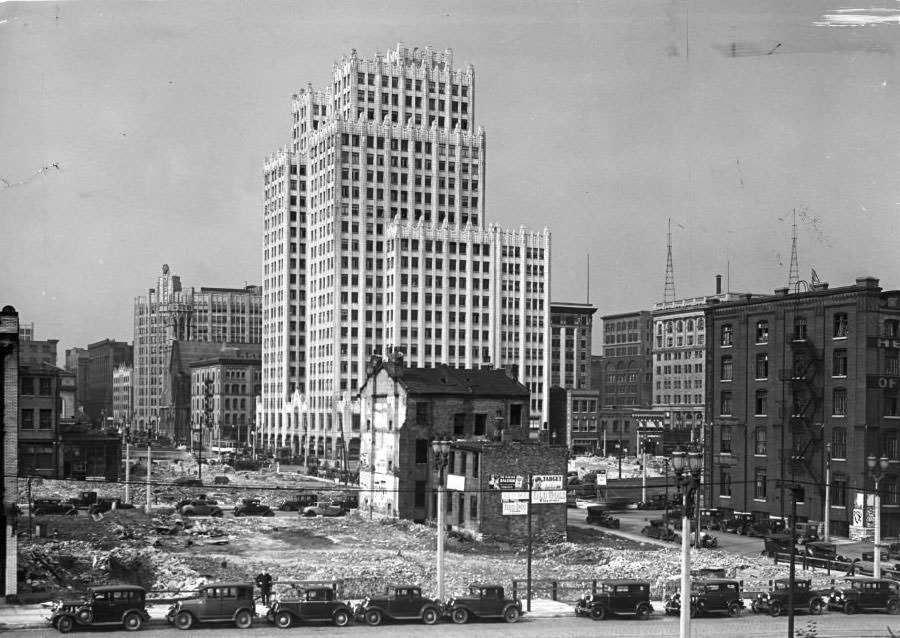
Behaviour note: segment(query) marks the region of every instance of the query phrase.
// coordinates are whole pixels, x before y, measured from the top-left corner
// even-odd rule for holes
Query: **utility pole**
[[[130,504],[131,500],[130,495],[130,443],[126,442],[125,449],[125,503]]]
[[[151,510],[151,480],[152,468],[151,447],[148,441],[147,452],[147,460],[146,483],[146,511],[148,515]]]

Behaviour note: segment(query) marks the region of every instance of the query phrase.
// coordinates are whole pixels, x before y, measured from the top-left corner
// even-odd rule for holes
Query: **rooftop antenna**
[[[792,241],[791,254],[788,285],[789,289],[793,289],[799,284],[799,269],[797,251],[797,237],[796,214],[796,209],[793,209],[792,234]]]
[[[667,248],[667,258],[664,293],[664,302],[675,301],[674,269],[672,255],[671,217],[668,221]]]

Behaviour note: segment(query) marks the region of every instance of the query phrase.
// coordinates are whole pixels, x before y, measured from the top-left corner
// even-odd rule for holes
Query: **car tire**
[[[769,612],[772,617],[777,617],[781,615],[783,611],[782,603],[775,601],[770,606]]]
[[[856,613],[857,609],[856,603],[853,601],[846,601],[843,607],[843,610],[845,614],[851,615]]]
[[[74,627],[74,619],[70,616],[62,616],[57,619],[55,624],[57,630],[61,633],[69,633]]]
[[[637,606],[636,612],[636,618],[640,620],[644,620],[648,619],[652,612],[652,607],[648,604],[642,603]]]
[[[173,623],[176,627],[182,630],[188,630],[193,626],[194,622],[194,618],[189,612],[185,611],[180,611],[175,617]]]
[[[601,605],[597,605],[592,607],[590,613],[590,617],[594,620],[604,620],[606,617],[606,608]]]
[[[889,600],[886,607],[886,611],[888,614],[895,615],[900,614],[900,601],[896,600]]]
[[[143,626],[143,617],[137,612],[132,611],[127,613],[123,619],[123,628],[129,631],[137,631]]]
[[[377,626],[381,624],[383,619],[382,613],[378,610],[373,609],[366,611],[364,615],[365,621],[368,625],[373,626]]]
[[[242,609],[237,612],[234,618],[234,623],[237,628],[241,629],[245,629],[249,628],[252,624],[253,617],[251,613],[247,609]]]
[[[728,615],[733,618],[741,616],[742,607],[740,603],[735,601],[731,603],[728,607]]]
[[[511,605],[504,610],[503,616],[504,620],[508,623],[515,623],[519,619],[520,613],[518,608]]]
[[[434,625],[437,621],[439,617],[439,614],[437,609],[433,607],[426,607],[422,612],[421,618],[423,623],[427,625]]]
[[[346,610],[342,609],[335,612],[333,617],[333,621],[336,626],[341,627],[348,625],[350,621],[350,613]]]
[[[465,624],[468,620],[469,614],[467,610],[462,608],[457,608],[452,611],[451,617],[452,621],[456,624]]]
[[[280,628],[285,629],[290,628],[293,622],[293,618],[291,613],[287,611],[280,611],[275,617],[275,625]]]

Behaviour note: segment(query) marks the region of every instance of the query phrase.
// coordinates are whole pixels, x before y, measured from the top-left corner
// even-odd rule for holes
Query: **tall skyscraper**
[[[177,340],[225,343],[259,343],[261,338],[261,290],[259,286],[247,286],[243,288],[182,288],[180,277],[171,273],[168,266],[164,264],[155,289],[150,289],[146,296],[137,297],[134,304],[133,383],[134,410],[132,427],[134,431],[148,431],[152,435],[172,436],[175,432],[174,407],[162,404],[163,389],[167,383],[172,343]]]
[[[440,363],[463,368],[510,367],[530,390],[533,435],[546,423],[548,353],[550,233],[500,229],[485,222],[485,132],[475,124],[475,69],[454,70],[452,52],[398,47],[366,61],[353,52],[333,66],[331,81],[325,91],[304,90],[293,96],[291,144],[268,158],[264,167],[263,314],[262,394],[257,411],[259,443],[339,463],[354,458],[359,443],[357,394],[371,357],[402,353],[409,365],[424,367]]]

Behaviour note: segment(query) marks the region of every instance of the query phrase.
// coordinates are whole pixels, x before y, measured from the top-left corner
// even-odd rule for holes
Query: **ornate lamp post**
[[[436,565],[437,597],[439,601],[444,602],[444,549],[446,530],[445,517],[446,513],[445,498],[445,473],[449,460],[451,442],[446,440],[437,440],[432,442],[433,462],[438,474],[437,495],[436,505],[437,509],[437,552]]]
[[[703,462],[702,452],[697,449],[693,449],[687,452],[679,449],[672,452],[672,465],[676,478],[676,482],[681,489],[683,495],[682,522],[681,588],[680,623],[680,638],[690,638],[690,606],[691,602],[690,585],[690,519],[693,508],[693,496],[700,484],[700,478]]]
[[[870,454],[866,459],[870,474],[874,482],[874,509],[875,513],[874,530],[874,564],[873,575],[876,579],[881,577],[881,499],[879,489],[879,483],[888,467],[890,462],[887,457],[876,458],[874,454]]]

